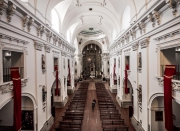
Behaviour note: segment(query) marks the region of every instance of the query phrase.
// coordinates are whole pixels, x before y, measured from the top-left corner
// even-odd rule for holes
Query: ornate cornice
[[[145,48],[148,46],[149,42],[149,38],[147,37],[139,41],[139,43],[141,47],[142,48],[140,49]]]
[[[13,82],[11,81],[9,82],[7,82],[0,85],[0,91],[1,89],[3,94],[6,93],[11,92],[13,89]],[[28,79],[29,78],[23,78],[25,79],[21,79],[21,87],[25,87],[27,83]]]
[[[175,36],[175,35],[180,34],[180,29],[177,29],[177,30],[167,33],[158,37],[154,38],[154,40],[159,41],[163,39],[164,39]]]
[[[0,33],[0,39],[6,39],[10,41],[14,41],[18,43],[27,44],[30,42],[17,38],[4,34]]]
[[[48,53],[50,53],[51,49],[51,46],[50,46],[46,44],[44,44],[45,51]]]
[[[38,41],[34,41],[34,45],[36,50],[42,51],[43,43],[42,43]]]
[[[52,49],[53,54],[55,54],[59,55],[60,53],[60,52],[53,50]]]

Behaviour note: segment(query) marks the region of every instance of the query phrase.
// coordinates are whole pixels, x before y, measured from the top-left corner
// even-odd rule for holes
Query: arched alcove
[[[93,43],[91,43],[87,45],[83,48],[82,52],[83,56],[83,57],[82,63],[83,61],[82,70],[83,71],[82,74],[85,79],[91,77],[97,77],[97,78],[101,77],[102,68],[102,64],[101,55],[102,51],[100,47],[97,45]]]

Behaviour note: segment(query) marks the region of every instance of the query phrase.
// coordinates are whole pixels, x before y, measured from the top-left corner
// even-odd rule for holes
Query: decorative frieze
[[[30,17],[27,15],[25,15],[22,19],[23,23],[22,21],[23,26],[22,24],[23,29],[23,31],[28,24],[29,20]]]
[[[141,47],[142,48],[140,49],[145,48],[148,46],[149,42],[149,38],[147,37],[144,39],[139,41],[139,43]]]
[[[16,7],[14,4],[10,3],[9,5],[8,3],[7,12],[7,19],[8,23],[11,22],[12,18],[12,17],[15,13]]]
[[[172,10],[173,15],[176,16],[177,10],[177,5],[179,2],[179,0],[166,0],[166,2],[168,5]]]
[[[145,33],[145,23],[144,22],[140,22],[138,23],[138,27],[139,29],[141,34],[144,33]]]
[[[176,92],[180,92],[180,81],[176,80],[173,80],[172,78],[172,91]],[[162,77],[156,77],[158,81],[159,85],[163,87],[164,85],[164,78]]]
[[[44,30],[45,29],[44,26],[40,25],[37,27],[37,36],[40,37],[38,36],[43,36]]]
[[[52,47],[46,44],[44,44],[45,51],[48,53],[50,53],[51,48]]]
[[[2,15],[3,15],[3,13],[8,6],[7,5],[8,1],[7,3],[7,0],[0,0],[0,20]]]
[[[53,44],[57,44],[56,43],[58,39],[56,35],[54,35],[53,38]]]
[[[136,38],[136,33],[135,29],[131,29],[130,32],[130,34],[133,40],[134,39]]]
[[[6,93],[11,92],[13,89],[13,82],[11,81],[9,82],[7,82],[0,85],[0,91],[1,89],[3,94]],[[25,87],[27,83],[28,79],[26,78],[22,79],[21,80],[21,87]]]
[[[161,23],[160,18],[160,13],[158,11],[154,10],[152,13],[153,17],[157,22],[158,25],[160,25],[160,21]],[[155,24],[155,23],[154,22],[154,24]]]
[[[29,18],[28,25],[27,23],[28,31],[29,32],[30,32],[32,24],[34,23],[34,19],[33,18]]]
[[[149,14],[148,17],[149,21],[152,22],[152,25],[154,28],[155,24],[155,19],[153,15],[154,14]]]
[[[42,51],[43,43],[41,43],[38,41],[34,41],[34,45],[36,50]]]
[[[136,43],[132,45],[133,52],[134,50],[135,52],[138,48],[139,44],[137,41]]]

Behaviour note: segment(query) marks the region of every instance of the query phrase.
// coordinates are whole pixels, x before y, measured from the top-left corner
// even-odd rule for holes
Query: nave
[[[109,87],[108,83],[101,83],[97,81],[91,81],[87,83],[86,83],[88,88],[87,93],[87,98],[83,97],[82,99],[86,100],[84,111],[83,120],[78,122],[82,124],[81,129],[81,131],[111,131],[115,131],[115,129],[118,131],[135,131],[132,125],[131,125],[128,113],[128,109],[124,109],[119,106],[115,99],[116,95],[111,93],[108,89]],[[55,121],[50,131],[58,131],[58,127],[61,131],[62,129],[63,128],[60,129],[60,122],[64,121],[63,120],[62,117],[63,115],[64,117],[67,112],[67,108],[69,111],[71,107],[72,110],[72,103],[76,98],[77,100],[77,95],[80,90],[78,89],[87,88],[84,86],[82,88],[82,84],[84,85],[84,83],[78,83],[80,84],[77,84],[75,92],[69,98],[69,100],[65,107],[61,109],[59,108],[56,109],[56,114]],[[96,104],[93,112],[92,109],[92,102],[94,98],[96,100]],[[117,124],[124,125],[121,127],[128,127],[126,128],[120,128],[118,129],[114,128],[114,127],[118,127]],[[78,130],[71,130],[71,128],[67,128],[70,130],[63,130],[64,131],[80,131]],[[121,115],[114,114],[114,112],[119,112],[117,113]],[[113,113],[108,115],[104,113]],[[78,110],[74,109],[75,112],[78,112]],[[79,109],[81,110],[81,108],[79,105]],[[71,120],[65,120],[68,121],[73,121]],[[111,120],[109,119],[111,116]],[[117,117],[121,116],[120,117],[120,118]],[[80,101],[79,104],[81,103]],[[110,104],[113,103],[115,104]],[[108,106],[106,105],[109,104]],[[101,119],[100,117],[101,114]],[[78,120],[73,120],[76,121]],[[103,122],[103,127],[102,125]],[[105,127],[107,128],[102,128]],[[111,129],[112,126],[112,130]]]

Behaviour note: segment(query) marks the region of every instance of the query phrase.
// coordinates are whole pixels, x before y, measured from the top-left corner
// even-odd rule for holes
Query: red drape
[[[166,65],[164,75],[164,99],[165,115],[165,127],[167,130],[168,131],[173,131],[173,125],[172,110],[172,88],[171,84],[172,78],[175,73],[175,66],[173,65]]]
[[[11,72],[11,78],[13,82],[14,99],[14,131],[20,131],[21,129],[21,116],[22,118],[21,113],[21,79],[19,73],[19,68],[13,67],[15,68],[10,68]]]
[[[115,84],[117,84],[116,73],[115,74],[116,68],[116,64],[114,63],[113,73],[114,83]]]
[[[129,70],[129,65],[126,65],[125,70],[125,94],[128,94],[129,92],[127,87],[127,83],[128,77],[127,70]]]
[[[58,66],[56,65],[55,64],[54,69],[56,73],[56,83],[55,96],[58,96],[59,95],[58,82]]]
[[[68,64],[68,85],[71,85],[71,77],[70,70],[70,66]]]

